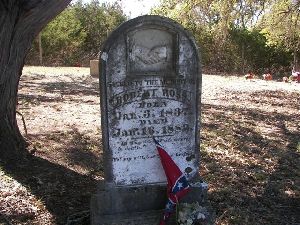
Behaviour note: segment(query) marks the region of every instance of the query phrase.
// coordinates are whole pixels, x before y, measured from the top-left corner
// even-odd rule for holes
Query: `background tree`
[[[71,0],[49,0],[45,1],[41,0],[0,0],[0,41],[1,45],[0,52],[0,155],[8,155],[8,153],[20,153],[25,148],[25,142],[19,130],[16,119],[16,110],[18,86],[26,54],[30,48],[32,42],[36,36],[44,26],[67,6]]]
[[[42,44],[44,51],[44,65],[67,66],[82,65],[89,66],[89,60],[97,58],[102,45],[109,33],[127,19],[118,3],[108,4],[101,3],[97,0],[93,0],[84,4],[80,1],[70,5],[58,16],[45,27],[42,32]],[[38,65],[38,42],[36,40],[26,59],[26,63],[33,65]]]
[[[270,9],[265,6],[272,3],[271,0],[236,0],[232,1],[226,0],[222,1],[216,0],[163,0],[160,6],[152,10],[152,13],[170,17],[176,20],[192,32],[202,51],[202,61],[205,71],[213,73],[220,72],[226,72],[244,74],[250,70],[256,72],[263,73],[273,68],[286,67],[290,58],[290,54],[287,48],[283,49],[277,45],[270,45],[269,40],[265,32],[262,32],[263,27],[259,27],[258,23],[265,14]]]
[[[42,44],[44,51],[44,61],[46,65],[49,61],[53,65],[58,65],[61,63],[68,65],[68,63],[74,63],[74,62],[78,56],[78,50],[82,44],[87,34],[83,29],[77,15],[77,10],[78,6],[73,7],[69,6],[59,15],[46,26],[41,32]],[[35,54],[38,52],[34,52]]]
[[[299,61],[300,53],[300,0],[277,0],[275,1],[271,1],[267,11],[260,22],[259,26],[261,27],[263,31],[266,35],[268,39],[268,44],[285,50],[293,53],[294,59],[292,64],[295,69],[299,71],[300,69]]]
[[[101,4],[98,0],[94,0],[87,4],[82,7],[78,7],[79,17],[80,22],[82,27],[85,31],[87,35],[82,46],[82,50],[87,54],[88,53],[87,57],[91,58],[99,56],[98,55],[101,47],[104,42],[111,31],[112,32],[119,25],[127,20],[127,18],[122,10],[120,5],[116,2],[112,4]]]

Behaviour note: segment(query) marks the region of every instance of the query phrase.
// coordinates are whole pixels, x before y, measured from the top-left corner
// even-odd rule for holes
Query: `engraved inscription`
[[[188,79],[171,79],[164,78],[166,79],[147,79],[139,80],[121,81],[108,83],[111,88],[120,87],[125,87],[129,90],[112,95],[108,100],[112,107],[116,107],[133,102],[134,101],[138,101],[151,98],[163,98],[172,99],[183,102],[188,103],[193,99],[193,93],[189,90],[189,86],[196,82],[192,79],[188,80]]]
[[[153,77],[143,79],[122,81],[109,83],[111,87],[120,88],[120,92],[114,92],[108,100],[109,117],[109,121],[111,125],[109,133],[112,147],[117,150],[113,155],[113,163],[120,170],[121,168],[130,172],[136,164],[140,164],[141,167],[143,163],[149,164],[153,167],[151,171],[155,171],[156,175],[149,175],[149,180],[164,181],[166,177],[160,172],[159,158],[153,144],[152,137],[154,136],[162,141],[166,140],[172,150],[176,149],[176,152],[170,154],[181,161],[183,169],[188,167],[195,168],[192,165],[196,159],[190,156],[194,154],[191,149],[193,146],[193,136],[196,131],[195,105],[193,103],[195,99],[195,93],[188,87],[195,83],[193,79],[184,79]],[[126,179],[122,173],[116,180]],[[185,160],[188,156],[189,160]]]

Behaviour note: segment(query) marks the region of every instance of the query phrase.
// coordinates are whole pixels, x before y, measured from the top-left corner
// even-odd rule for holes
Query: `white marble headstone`
[[[155,16],[142,16],[121,25],[108,39],[100,56],[102,69],[100,77],[103,141],[105,150],[106,179],[118,185],[135,185],[166,182],[166,178],[152,137],[156,138],[170,155],[189,179],[197,175],[199,167],[199,130],[198,117],[201,77],[197,48],[191,36],[179,25],[171,20]]]

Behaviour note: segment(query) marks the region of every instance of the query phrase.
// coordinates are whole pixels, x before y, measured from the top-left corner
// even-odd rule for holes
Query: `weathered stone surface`
[[[98,221],[94,223],[92,224],[99,225],[155,225],[159,224],[160,219],[162,214],[162,211],[145,211],[143,212],[137,212],[129,214],[121,214],[109,215],[105,215],[100,218],[99,216],[98,220],[95,217],[93,221],[94,221]],[[177,223],[172,223],[170,219],[168,225],[174,224],[175,225]]]
[[[115,214],[130,213],[155,210],[161,210],[165,205],[167,200],[166,189],[166,185],[151,185],[129,186],[117,186],[110,184],[104,183],[106,184],[98,189],[98,197],[99,195],[97,206],[99,210],[104,214]],[[102,203],[105,202],[105,204]]]
[[[90,60],[90,75],[93,77],[97,77],[98,79],[99,75],[99,60]]]
[[[163,214],[163,210],[165,207],[167,199],[166,189],[166,185],[152,185],[130,186],[116,186],[110,183],[101,183],[99,186],[97,195],[93,195],[91,202],[91,224],[104,225],[108,224],[121,225],[142,225],[140,224],[149,225],[153,225],[158,224]],[[212,218],[211,211],[207,205],[207,185],[204,183],[197,180],[191,182],[191,191],[183,198],[181,202],[189,203],[196,202],[205,207],[209,210],[209,217],[202,224],[212,224]],[[170,225],[175,225],[175,212],[174,214],[168,223]]]
[[[198,51],[193,39],[180,25],[171,20],[157,16],[144,16],[126,22],[110,35],[104,47],[100,59],[101,74],[100,79],[101,97],[102,134],[105,168],[105,181],[99,185],[97,194],[92,197],[91,204],[91,225],[153,225],[158,224],[166,204],[167,196],[166,177],[155,145],[152,138],[156,138],[187,177],[192,187],[190,193],[183,198],[182,202],[197,202],[203,206],[207,203],[207,188],[204,183],[200,182],[198,173],[199,167],[199,105],[201,76]],[[175,225],[175,214],[173,214],[167,225]],[[204,224],[210,224],[208,219]]]
[[[153,135],[165,148],[180,168],[190,179],[198,174],[199,162],[199,139],[198,112],[199,84],[201,79],[198,53],[194,41],[186,31],[176,23],[168,19],[155,16],[143,16],[127,22],[119,27],[109,38],[102,52],[101,59],[101,95],[103,139],[106,161],[106,181],[121,185],[135,185],[167,182],[155,145],[152,139]]]

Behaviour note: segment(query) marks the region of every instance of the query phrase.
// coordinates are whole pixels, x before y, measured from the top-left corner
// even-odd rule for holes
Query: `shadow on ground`
[[[101,139],[96,137],[91,137],[81,132],[75,127],[71,125],[71,129],[65,130],[42,133],[35,135],[31,135],[33,134],[27,136],[31,143],[30,149],[31,153],[33,151],[35,155],[45,158],[51,161],[67,167],[73,170],[83,174],[93,174],[99,177],[103,177],[103,171],[102,150]]]
[[[26,187],[31,194],[41,201],[54,218],[53,224],[66,224],[68,217],[76,213],[89,210],[89,203],[91,195],[95,193],[97,180],[103,175],[101,156],[101,141],[99,137],[92,138],[85,134],[80,132],[76,127],[70,127],[66,130],[50,130],[46,128],[43,132],[34,135],[30,134],[26,137],[29,141],[30,145],[28,148],[30,154],[17,158],[0,155],[0,165],[5,173]],[[68,81],[60,81],[59,76],[49,78],[59,80],[52,82],[48,81],[49,76],[37,74],[30,75],[23,75],[20,84],[18,97],[20,106],[25,107],[24,114],[29,119],[34,116],[30,110],[26,111],[28,108],[34,110],[34,106],[39,105],[50,107],[46,103],[62,104],[73,101],[80,104],[93,103],[95,98],[91,98],[99,95],[99,89],[98,80],[90,77],[84,78],[63,75],[65,80],[68,76]],[[11,220],[13,224],[44,224],[42,218],[34,218],[35,215],[19,214],[17,215],[0,215],[0,224],[2,220],[4,221]],[[39,126],[47,127],[47,124],[36,124]],[[83,101],[83,96],[89,97]]]
[[[66,158],[60,159],[60,156],[54,155],[53,160],[40,157],[43,156],[43,151],[50,151],[53,149],[48,146],[38,146],[36,141],[34,145],[29,146],[32,152],[25,157],[11,161],[0,157],[0,165],[7,175],[15,179],[29,190],[36,198],[41,200],[43,204],[53,216],[55,220],[52,224],[66,224],[67,219],[70,215],[89,210],[90,196],[96,192],[96,187],[97,179],[103,172],[99,165],[101,165],[100,156],[90,147],[95,144],[84,135],[75,130],[71,133],[63,135],[59,134],[52,134],[29,137],[33,140],[42,140],[50,146],[51,142],[60,143],[62,147],[61,151],[55,150],[64,154],[61,156]],[[31,224],[34,220],[34,216],[17,214],[19,215],[14,215],[6,216],[8,220],[22,224]],[[66,165],[60,165],[57,163],[66,163]],[[72,223],[78,225],[84,225],[81,223]],[[51,151],[47,153],[51,157]],[[52,152],[53,155],[58,153]],[[70,136],[70,140],[66,139]],[[88,222],[83,224],[89,224]]]
[[[41,76],[42,77],[34,76],[30,76],[30,81],[25,80],[20,83],[20,90],[25,89],[27,93],[19,93],[18,95],[19,101],[23,104],[39,105],[43,103],[49,103],[53,102],[58,103],[68,101],[81,103],[82,101],[81,96],[99,96],[99,84],[98,80],[91,77],[83,79],[79,78],[73,79],[75,78],[70,77],[71,81],[58,81],[50,82],[44,81],[45,77]],[[45,95],[46,92],[49,95]]]
[[[299,114],[271,112],[256,108],[251,109],[230,105],[224,106],[220,105],[202,104],[202,111],[202,164],[201,173],[210,186],[209,198],[217,213],[217,224],[228,224],[259,225],[263,224],[278,225],[295,225],[300,223],[300,181],[299,177],[300,171],[300,143]],[[295,104],[289,107],[297,107]],[[248,104],[252,104],[250,99]]]
[[[224,94],[225,98],[219,97],[227,104],[202,104],[201,148],[201,174],[210,186],[209,198],[217,214],[217,225],[229,225],[293,225],[300,224],[300,181],[299,177],[300,171],[300,113],[293,114],[288,111],[299,109],[299,94],[273,91],[262,91],[264,92],[234,93],[230,96]],[[35,140],[36,149],[33,149],[34,154],[24,159],[4,164],[5,158],[2,162],[5,172],[30,189],[31,193],[40,199],[55,218],[55,224],[65,224],[68,215],[88,209],[90,195],[95,192],[96,186],[95,172],[101,175],[102,168],[97,168],[99,158],[93,157],[97,154],[93,146],[97,143],[74,128],[74,132],[61,132],[32,136],[30,140]],[[32,83],[24,83],[34,94],[34,89],[38,88],[49,93],[57,93],[62,95],[54,98],[27,93],[19,96],[20,98],[33,104],[38,104],[42,101],[63,102],[67,95],[96,95],[97,84],[93,82],[91,86],[84,83],[74,84],[70,82],[44,83],[35,87]],[[269,109],[273,107],[284,107],[285,113]],[[57,147],[55,152],[51,152],[53,144]]]

